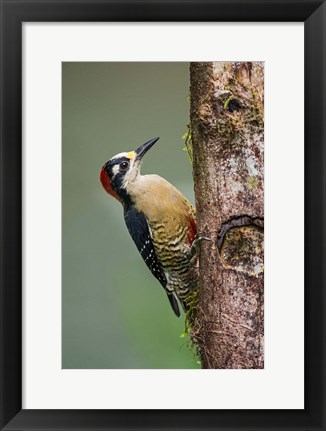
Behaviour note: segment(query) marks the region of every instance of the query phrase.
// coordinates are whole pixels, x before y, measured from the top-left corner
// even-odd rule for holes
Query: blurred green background
[[[189,63],[93,63],[63,62],[62,67],[62,192],[63,199],[62,230],[62,368],[200,368],[196,357],[187,345],[188,339],[179,337],[184,331],[184,316],[178,319],[174,316],[166,296],[158,281],[152,276],[140,256],[125,226],[121,204],[105,193],[99,181],[99,168],[110,158],[117,153],[134,149],[149,139],[157,136],[161,138],[144,159],[142,173],[156,173],[168,179],[193,202],[193,187],[191,169],[181,136],[185,133],[189,117]]]

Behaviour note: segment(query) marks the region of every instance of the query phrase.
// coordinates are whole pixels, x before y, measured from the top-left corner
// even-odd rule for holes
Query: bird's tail
[[[168,298],[171,306],[174,312],[177,317],[180,317],[180,312],[177,300],[174,295],[173,293],[167,293]]]

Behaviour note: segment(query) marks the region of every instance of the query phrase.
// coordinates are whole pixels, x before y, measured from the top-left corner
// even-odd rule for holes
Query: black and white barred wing
[[[134,208],[130,207],[124,211],[124,216],[127,227],[132,238],[137,247],[137,248],[146,264],[152,273],[159,281],[166,291],[172,308],[176,315],[180,316],[179,308],[176,299],[171,293],[166,290],[167,281],[163,270],[157,258],[154,247],[149,226],[148,225],[145,215]]]

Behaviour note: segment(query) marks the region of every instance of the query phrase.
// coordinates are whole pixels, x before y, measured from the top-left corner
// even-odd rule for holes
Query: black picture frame
[[[165,1],[53,0],[1,0],[1,213],[1,315],[0,373],[1,381],[0,404],[0,430],[98,430],[227,430],[326,430],[325,412],[326,400],[326,361],[325,255],[325,51],[325,2],[318,0],[261,0]],[[304,21],[305,43],[305,230],[296,234],[304,235],[305,251],[305,410],[297,410],[22,410],[22,189],[22,22],[36,22],[159,21],[250,21],[273,22]],[[291,228],[291,219],[283,221]],[[289,111],[292,101],[287,101]],[[180,387],[180,396],[184,396]]]

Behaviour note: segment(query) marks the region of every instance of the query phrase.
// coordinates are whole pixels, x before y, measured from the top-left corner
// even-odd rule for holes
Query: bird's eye
[[[129,164],[129,163],[125,161],[125,162],[120,163],[119,167],[121,168],[119,169],[126,170],[128,168]]]

